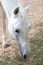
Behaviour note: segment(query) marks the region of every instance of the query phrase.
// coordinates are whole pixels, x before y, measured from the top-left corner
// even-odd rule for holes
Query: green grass
[[[32,52],[33,53],[32,56],[33,56],[36,63],[36,65],[43,65],[43,23],[39,23],[36,28],[39,27],[39,28],[36,32],[34,36],[30,39]]]
[[[31,55],[30,58],[28,58],[27,60],[22,59],[19,57],[18,53],[17,53],[18,49],[16,48],[16,46],[13,45],[12,47],[14,49],[15,48],[15,50],[12,50],[13,51],[7,52],[1,55],[0,57],[0,65],[43,65],[43,23],[39,23],[38,25],[34,26],[39,29],[38,30],[36,30],[35,34],[33,32],[34,36],[30,38],[30,43],[31,43],[31,50],[32,50],[32,53]],[[32,58],[34,58],[32,59]],[[39,27],[39,28],[38,27]],[[11,53],[12,52],[12,53]],[[15,56],[14,56],[15,55]]]

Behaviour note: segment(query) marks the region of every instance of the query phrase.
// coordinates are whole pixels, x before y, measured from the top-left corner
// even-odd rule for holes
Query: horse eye
[[[14,14],[17,15],[19,11],[19,7],[14,10]]]
[[[15,32],[18,33],[21,31],[18,29],[16,29]]]

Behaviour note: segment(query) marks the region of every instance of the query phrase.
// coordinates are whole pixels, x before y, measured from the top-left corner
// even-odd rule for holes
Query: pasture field
[[[10,38],[9,34],[8,34],[8,31],[6,27],[6,32],[7,32],[7,40],[8,40],[9,45],[11,45],[8,48],[3,48],[1,43],[2,43],[2,34],[3,32],[2,32],[2,19],[3,19],[3,13],[4,13],[3,9],[0,3],[0,65],[43,65],[43,0],[30,0],[30,1],[29,0],[22,0],[25,1],[26,3],[24,3],[25,6],[26,4],[31,3],[31,6],[32,6],[30,11],[29,11],[29,13],[28,13],[29,16],[28,16],[32,24],[32,26],[31,29],[29,30],[29,42],[31,47],[31,54],[29,58],[27,58],[25,61],[24,59],[20,58],[20,56],[18,55],[18,48],[15,42],[15,41]],[[7,16],[5,20],[6,21],[6,26],[7,26],[8,20],[7,20]],[[26,1],[27,1],[27,2]]]

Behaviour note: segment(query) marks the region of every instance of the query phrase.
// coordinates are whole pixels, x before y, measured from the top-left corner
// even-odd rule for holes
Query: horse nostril
[[[25,54],[24,57],[25,60],[27,58]]]
[[[18,33],[21,31],[17,29],[16,30],[15,32]]]

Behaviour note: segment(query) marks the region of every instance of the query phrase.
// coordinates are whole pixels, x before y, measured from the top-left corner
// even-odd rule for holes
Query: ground
[[[29,0],[31,1],[27,0],[22,0],[25,2],[21,2],[25,5],[28,5],[26,4],[31,3],[31,7],[32,5],[30,12],[29,10],[28,16],[32,24],[32,26],[30,30],[29,31],[29,35],[30,33],[29,37],[29,41],[31,48],[31,53],[30,57],[25,60],[20,58],[18,54],[18,50],[17,46],[14,41],[14,40],[11,39],[8,33],[7,27],[6,30],[7,34],[7,38],[8,42],[10,45],[9,47],[4,49],[4,47],[3,49],[1,42],[2,44],[2,32],[3,34],[2,30],[2,26],[3,12],[4,14],[2,7],[0,3],[0,65],[43,65],[43,0]],[[7,25],[8,21],[7,20],[7,16],[5,20],[6,22],[6,27]]]

